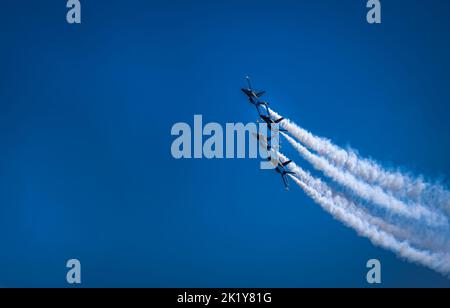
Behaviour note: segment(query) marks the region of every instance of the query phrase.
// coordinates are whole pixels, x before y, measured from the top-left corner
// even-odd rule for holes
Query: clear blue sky
[[[0,12],[0,244],[0,286],[65,286],[66,260],[77,257],[82,263],[82,286],[205,287],[256,287],[365,286],[366,260],[377,257],[382,262],[383,286],[450,286],[450,280],[426,268],[402,261],[334,220],[295,186],[286,193],[277,174],[259,170],[258,160],[174,160],[170,154],[172,124],[193,121],[193,114],[202,114],[205,122],[255,122],[257,114],[240,92],[245,74],[250,74],[256,87],[269,91],[267,96],[276,110],[314,132],[343,146],[351,145],[363,155],[446,182],[450,173],[450,65],[449,22],[450,5],[449,1],[383,1],[382,25],[367,25],[365,1],[344,0],[297,1],[143,1],[82,1],[82,25],[67,25],[65,1],[40,1],[2,1]]]

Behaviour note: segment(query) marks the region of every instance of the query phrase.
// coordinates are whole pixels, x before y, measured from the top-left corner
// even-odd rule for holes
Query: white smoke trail
[[[413,178],[398,171],[388,171],[372,160],[360,158],[353,150],[345,150],[335,145],[329,140],[316,136],[287,119],[286,119],[279,124],[307,147],[313,150],[328,160],[339,168],[344,169],[368,183],[377,185],[401,199],[406,199],[429,206],[441,208],[450,216],[450,192],[440,185],[427,183],[421,177],[417,178]],[[272,116],[276,118],[281,118],[274,110],[269,110]]]
[[[439,229],[435,230],[417,223],[409,223],[397,219],[394,221],[395,225],[386,222],[386,218],[374,217],[365,210],[364,207],[358,206],[343,195],[338,193],[325,183],[319,179],[312,176],[294,163],[287,166],[291,171],[295,172],[298,177],[304,182],[321,193],[321,194],[333,199],[336,203],[349,210],[356,215],[358,215],[364,219],[377,226],[384,231],[389,233],[400,239],[406,240],[412,244],[419,246],[424,249],[430,249],[434,251],[438,251],[450,254],[450,238],[448,233],[449,229]],[[287,157],[278,152],[279,157],[284,161],[288,160]]]
[[[369,238],[373,244],[390,250],[409,261],[418,263],[426,266],[445,275],[450,274],[450,259],[447,254],[435,253],[425,250],[421,250],[411,247],[409,243],[405,241],[399,241],[393,236],[381,230],[370,223],[365,219],[355,214],[341,206],[336,201],[325,194],[321,193],[306,183],[294,176],[290,177],[318,204],[335,218],[357,231],[359,235]]]
[[[382,219],[371,215],[361,207],[358,207],[346,197],[340,194],[339,194],[326,184],[319,179],[315,178],[293,162],[287,167],[293,172],[312,188],[324,195],[334,200],[336,204],[345,209],[351,211],[355,215],[362,219],[363,219],[385,231],[393,234],[396,236],[403,238],[410,238],[411,234],[406,230],[386,222]],[[279,157],[284,161],[288,160],[286,156],[278,152]]]
[[[408,241],[400,241],[393,235],[389,232],[399,233],[403,236],[410,237],[414,235],[399,231],[399,228],[386,223],[380,218],[374,217],[359,208],[345,197],[337,195],[327,184],[316,178],[292,162],[288,166],[290,170],[294,172],[298,178],[293,176],[291,177],[314,201],[320,205],[335,218],[357,231],[359,235],[369,238],[374,244],[390,250],[409,261],[419,263],[446,275],[450,274],[450,255],[447,253],[442,253],[419,249],[412,247]],[[280,158],[284,161],[289,159],[279,152]]]
[[[418,220],[423,219],[428,223],[434,226],[438,225],[443,225],[444,226],[448,224],[446,217],[438,214],[423,206],[416,204],[406,204],[387,193],[379,187],[370,185],[357,179],[351,174],[338,168],[325,159],[312,153],[303,146],[288,135],[283,133],[283,135],[305,159],[312,164],[314,168],[323,171],[325,175],[333,179],[338,183],[351,189],[357,196],[382,207],[389,211],[409,218],[413,218]]]
[[[418,245],[423,248],[441,252],[450,253],[450,238],[448,232],[449,230],[427,228],[417,223],[413,223],[413,224],[396,219],[393,224],[388,223],[386,218],[375,217],[368,213],[369,212],[359,205],[358,206],[343,194],[337,192],[319,179],[312,176],[294,163],[291,163],[288,167],[291,171],[295,172],[302,180],[304,182],[318,191],[335,200],[339,204],[346,208],[350,208],[353,213],[364,216],[364,219],[399,238],[407,240],[413,244]],[[286,156],[278,152],[279,157],[284,161],[288,160]]]

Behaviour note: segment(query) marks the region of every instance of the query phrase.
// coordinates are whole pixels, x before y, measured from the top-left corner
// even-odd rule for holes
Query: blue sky
[[[180,121],[192,123],[194,114],[202,114],[205,122],[255,122],[257,113],[240,92],[246,73],[252,76],[255,87],[267,90],[272,107],[304,127],[343,146],[349,145],[389,166],[397,166],[447,183],[450,172],[450,120],[449,1],[382,1],[382,25],[369,25],[365,20],[365,1],[154,1],[134,0],[130,1],[82,1],[82,25],[68,25],[64,1],[33,1],[25,6],[16,1],[3,1],[1,10],[0,87],[0,227],[0,286],[67,286],[65,262],[71,258],[81,259],[83,286],[204,287],[365,287],[366,260],[377,257],[382,263],[383,287],[450,286],[449,280],[428,269],[402,261],[392,253],[376,247],[325,213],[295,186],[286,194],[277,174],[260,170],[258,160],[174,160],[170,154],[172,124]],[[286,152],[302,166],[309,168],[286,144]]]

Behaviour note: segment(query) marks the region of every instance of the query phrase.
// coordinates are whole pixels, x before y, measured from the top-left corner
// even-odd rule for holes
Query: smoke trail
[[[445,275],[450,274],[450,259],[447,254],[435,253],[428,251],[421,250],[411,247],[407,241],[399,241],[391,235],[381,230],[370,223],[363,217],[359,217],[350,211],[341,206],[334,200],[325,194],[321,193],[309,185],[294,176],[290,177],[317,203],[326,211],[338,220],[357,231],[359,235],[369,238],[373,244],[390,250],[394,252],[398,255],[412,262],[415,262],[426,266]],[[296,165],[294,169],[300,169]],[[304,173],[304,171],[299,173]]]
[[[396,236],[403,238],[410,238],[411,234],[406,230],[388,223],[383,220],[383,219],[370,215],[367,211],[360,207],[358,207],[346,197],[343,195],[338,193],[321,180],[314,177],[292,162],[288,167],[292,171],[305,183],[313,189],[334,200],[336,204],[337,204],[344,209],[351,211],[355,215],[362,219],[363,219],[385,231],[393,234]],[[288,160],[286,156],[278,152],[279,157],[284,161]]]
[[[316,136],[287,119],[279,124],[306,146],[321,155],[325,157],[336,166],[344,169],[368,183],[377,185],[401,199],[407,199],[419,203],[433,206],[441,208],[450,216],[450,192],[440,185],[427,183],[420,177],[416,179],[397,171],[387,171],[377,163],[371,160],[360,158],[353,150],[345,150],[335,145],[329,140]],[[272,116],[276,118],[281,118],[275,111],[269,110]]]
[[[398,228],[384,222],[381,218],[374,217],[359,208],[345,197],[337,195],[327,184],[314,177],[294,163],[287,165],[291,171],[295,172],[298,177],[290,176],[312,199],[335,218],[357,231],[359,235],[369,238],[374,244],[390,250],[409,261],[419,263],[446,275],[450,274],[450,257],[448,253],[442,253],[418,249],[413,247],[406,241],[400,241],[393,236],[389,231],[399,232]],[[284,161],[289,159],[279,152],[280,158]],[[414,235],[404,233],[400,232],[403,236],[410,237]]]
[[[294,163],[290,163],[289,169],[296,173],[299,178],[291,177],[313,200],[321,206],[334,217],[355,230],[362,236],[369,238],[374,244],[391,250],[410,261],[422,264],[444,274],[450,273],[450,258],[448,254],[436,253],[411,247],[407,241],[399,241],[392,235],[386,232],[386,228],[391,228],[388,224],[383,223],[378,224],[383,221],[373,217],[369,214],[360,210],[346,198],[341,196],[337,196],[330,187],[319,179],[315,178]],[[279,153],[280,158],[284,160],[289,160],[284,154]],[[373,226],[379,224],[378,227]]]
[[[362,207],[357,205],[351,201],[344,195],[338,193],[319,179],[312,176],[294,163],[287,166],[291,171],[295,172],[298,177],[304,182],[321,193],[321,194],[334,199],[336,203],[349,210],[356,215],[358,215],[373,224],[377,226],[384,231],[392,234],[396,237],[406,240],[411,243],[425,249],[430,249],[447,253],[450,253],[450,237],[447,229],[434,229],[415,223],[410,223],[398,219],[394,220],[395,226],[386,222],[386,218],[381,218],[372,216]],[[278,152],[279,157],[284,161],[288,160],[287,157]]]
[[[345,171],[342,171],[325,159],[312,153],[299,143],[286,134],[282,133],[285,138],[290,142],[301,155],[317,169],[323,171],[325,175],[331,178],[340,184],[349,188],[358,196],[366,200],[382,207],[392,212],[409,218],[413,218],[418,220],[423,219],[432,225],[447,225],[447,218],[434,212],[433,212],[427,208],[417,204],[408,205],[388,194],[378,187],[370,185],[357,179],[351,174]]]

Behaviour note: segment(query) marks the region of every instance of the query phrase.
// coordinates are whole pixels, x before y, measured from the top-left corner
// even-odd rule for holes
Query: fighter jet
[[[275,169],[276,172],[281,175],[284,185],[286,190],[289,190],[289,187],[286,175],[290,175],[288,174],[294,175],[295,173],[296,172],[287,171],[285,167],[291,163],[293,161],[287,160],[289,161],[282,162],[278,160],[277,163],[277,165]],[[272,161],[272,159],[270,156],[267,160]]]
[[[250,103],[256,106],[263,104],[268,105],[268,103],[266,102],[261,102],[260,103],[259,98],[265,94],[265,91],[256,92],[252,87],[251,84],[250,79],[247,75],[246,78],[248,84],[248,88],[242,88],[241,90],[248,98]]]

